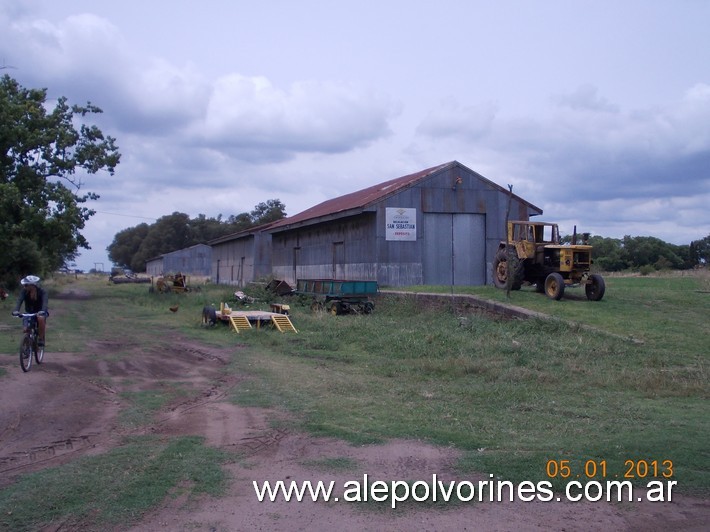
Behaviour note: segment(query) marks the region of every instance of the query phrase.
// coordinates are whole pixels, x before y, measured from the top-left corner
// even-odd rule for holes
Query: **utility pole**
[[[508,229],[510,212],[512,200],[512,196],[513,184],[508,185],[509,190],[508,201],[506,213],[504,232],[506,245],[506,256],[507,254],[506,263],[507,274],[506,281],[506,298],[509,299],[513,278],[513,263],[512,265],[513,257],[512,246],[509,245]]]

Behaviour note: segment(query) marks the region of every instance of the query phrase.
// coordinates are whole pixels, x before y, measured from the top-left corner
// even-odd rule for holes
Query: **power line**
[[[110,215],[126,217],[143,219],[148,220],[157,221],[157,219],[153,218],[134,215],[129,215],[125,214],[108,212],[104,211],[94,211],[97,213],[105,214]]]

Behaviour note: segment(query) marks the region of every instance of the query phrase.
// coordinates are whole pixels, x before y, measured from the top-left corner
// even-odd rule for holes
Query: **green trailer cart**
[[[378,293],[378,286],[377,281],[349,280],[303,279],[298,279],[295,293],[312,297],[311,309],[315,311],[324,310],[336,315],[355,313],[361,313],[370,314],[374,309],[374,302],[371,298]]]

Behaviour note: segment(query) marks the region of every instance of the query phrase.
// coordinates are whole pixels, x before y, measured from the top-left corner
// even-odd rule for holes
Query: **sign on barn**
[[[386,241],[416,241],[416,224],[417,208],[386,208]]]

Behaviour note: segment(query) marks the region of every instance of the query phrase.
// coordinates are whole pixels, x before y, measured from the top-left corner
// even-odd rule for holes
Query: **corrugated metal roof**
[[[289,217],[218,238],[207,243],[213,245],[249,236],[265,231],[270,233],[289,229],[293,227],[322,220],[358,214],[368,207],[402,190],[415,185],[421,181],[438,172],[455,166],[459,166],[476,175],[480,179],[495,188],[507,194],[508,190],[467,168],[457,161],[452,161],[400,177],[357,191],[325,201],[315,206]],[[533,209],[542,212],[538,207],[513,194],[516,199],[528,205]]]
[[[262,232],[268,228],[279,221],[275,222],[269,222],[234,233],[233,233],[216,238],[207,242],[207,244],[211,246],[217,244],[230,241],[249,236]]]
[[[467,168],[456,160],[440,165],[422,170],[418,172],[397,178],[348,194],[328,200],[295,215],[277,221],[266,229],[270,232],[276,232],[323,218],[336,218],[340,215],[359,214],[367,207],[384,199],[389,196],[414,185],[436,173],[455,166],[460,166],[472,173],[491,186],[507,194],[508,190]],[[512,194],[516,199],[528,205],[533,209],[542,212],[542,210],[516,195]]]
[[[317,218],[334,215],[350,211],[358,211],[383,199],[388,196],[413,185],[436,172],[454,164],[459,164],[454,161],[394,179],[351,193],[328,200],[295,215],[275,222],[273,226],[269,227],[269,231],[287,227]]]

